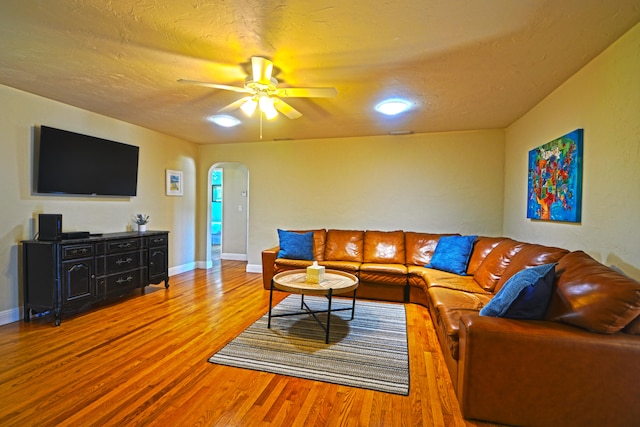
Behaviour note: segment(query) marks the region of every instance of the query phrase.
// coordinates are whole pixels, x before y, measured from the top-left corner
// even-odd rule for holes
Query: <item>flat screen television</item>
[[[45,126],[40,126],[39,138],[36,137],[34,160],[35,164],[34,171],[35,193],[107,196],[135,196],[137,192],[137,184],[139,147],[122,143]]]

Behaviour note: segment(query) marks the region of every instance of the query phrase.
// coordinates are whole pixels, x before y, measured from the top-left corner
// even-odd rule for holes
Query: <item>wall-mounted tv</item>
[[[135,196],[137,192],[137,184],[139,147],[41,125],[39,133],[36,131],[34,158],[34,192],[39,193],[110,196]]]

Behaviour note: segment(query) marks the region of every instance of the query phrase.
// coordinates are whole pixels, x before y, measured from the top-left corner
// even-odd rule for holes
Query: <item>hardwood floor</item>
[[[210,270],[198,270],[171,277],[169,290],[161,286],[149,286],[144,295],[134,294],[120,302],[80,314],[63,317],[61,327],[54,327],[52,317],[35,318],[29,323],[17,322],[0,327],[0,426],[127,426],[146,425],[169,426],[245,426],[263,425],[286,426],[418,426],[489,426],[493,424],[464,421],[461,415],[427,310],[417,305],[407,305],[410,364],[410,396],[401,396],[211,364],[206,359],[267,311],[269,294],[262,289],[260,274],[245,273],[245,262],[221,261]],[[287,295],[278,294],[278,302]]]

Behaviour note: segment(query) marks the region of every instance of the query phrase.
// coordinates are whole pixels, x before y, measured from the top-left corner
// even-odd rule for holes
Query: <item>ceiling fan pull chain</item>
[[[264,139],[263,138],[263,114],[260,110],[259,114],[260,116],[260,140]]]

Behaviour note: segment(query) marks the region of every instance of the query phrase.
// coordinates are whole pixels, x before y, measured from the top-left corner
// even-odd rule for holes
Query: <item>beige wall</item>
[[[521,240],[544,243],[576,250],[584,250],[604,264],[612,265],[640,281],[640,50],[640,23],[566,82],[527,114],[506,130],[504,225],[504,234]],[[581,224],[556,223],[527,220],[526,215],[527,183],[527,151],[576,129],[584,128],[583,199]]]
[[[132,225],[131,218],[137,212],[150,214],[149,229],[170,230],[170,246],[169,265],[176,271],[189,268],[194,264],[196,248],[195,236],[196,148],[194,144],[4,86],[0,86],[0,103],[4,106],[0,118],[0,176],[2,201],[0,208],[0,324],[21,316],[22,292],[19,285],[19,241],[33,237],[37,230],[37,213],[62,213],[64,231],[88,231],[96,233],[124,231]],[[70,197],[50,195],[33,195],[31,190],[33,125],[46,125],[140,146],[138,196],[130,198]],[[185,189],[183,198],[165,196],[165,169],[175,169],[184,171]]]
[[[63,213],[64,231],[112,232],[126,230],[134,213],[143,212],[151,215],[150,228],[170,230],[170,263],[173,273],[193,268],[197,259],[205,266],[208,255],[208,218],[209,169],[218,162],[236,162],[248,168],[250,178],[247,205],[249,213],[248,266],[259,270],[261,249],[277,244],[276,228],[344,228],[473,233],[488,235],[507,235],[520,240],[585,250],[605,264],[613,265],[640,280],[640,230],[637,226],[640,206],[640,34],[640,24],[505,131],[498,130],[299,141],[265,141],[241,144],[196,146],[190,143],[0,85],[0,101],[5,107],[0,118],[0,179],[3,184],[0,218],[0,324],[17,317],[23,294],[19,288],[18,243],[34,235],[37,213]],[[138,197],[114,199],[31,195],[32,127],[42,124],[141,146]],[[526,220],[527,151],[577,128],[585,128],[583,222],[575,225]],[[164,194],[165,168],[184,171],[185,191],[184,197],[169,197]]]
[[[502,217],[504,132],[499,130],[469,132],[294,141],[266,141],[242,144],[204,145],[199,148],[199,182],[207,182],[206,173],[213,164],[220,162],[238,162],[247,166],[250,177],[249,200],[249,237],[248,260],[250,269],[261,265],[260,254],[263,249],[278,244],[276,229],[341,228],[392,230],[399,229],[430,232],[452,232],[502,235]],[[199,236],[206,236],[206,203],[198,208]],[[199,186],[199,198],[206,200],[207,184]],[[199,244],[199,260],[206,258],[206,244]]]

